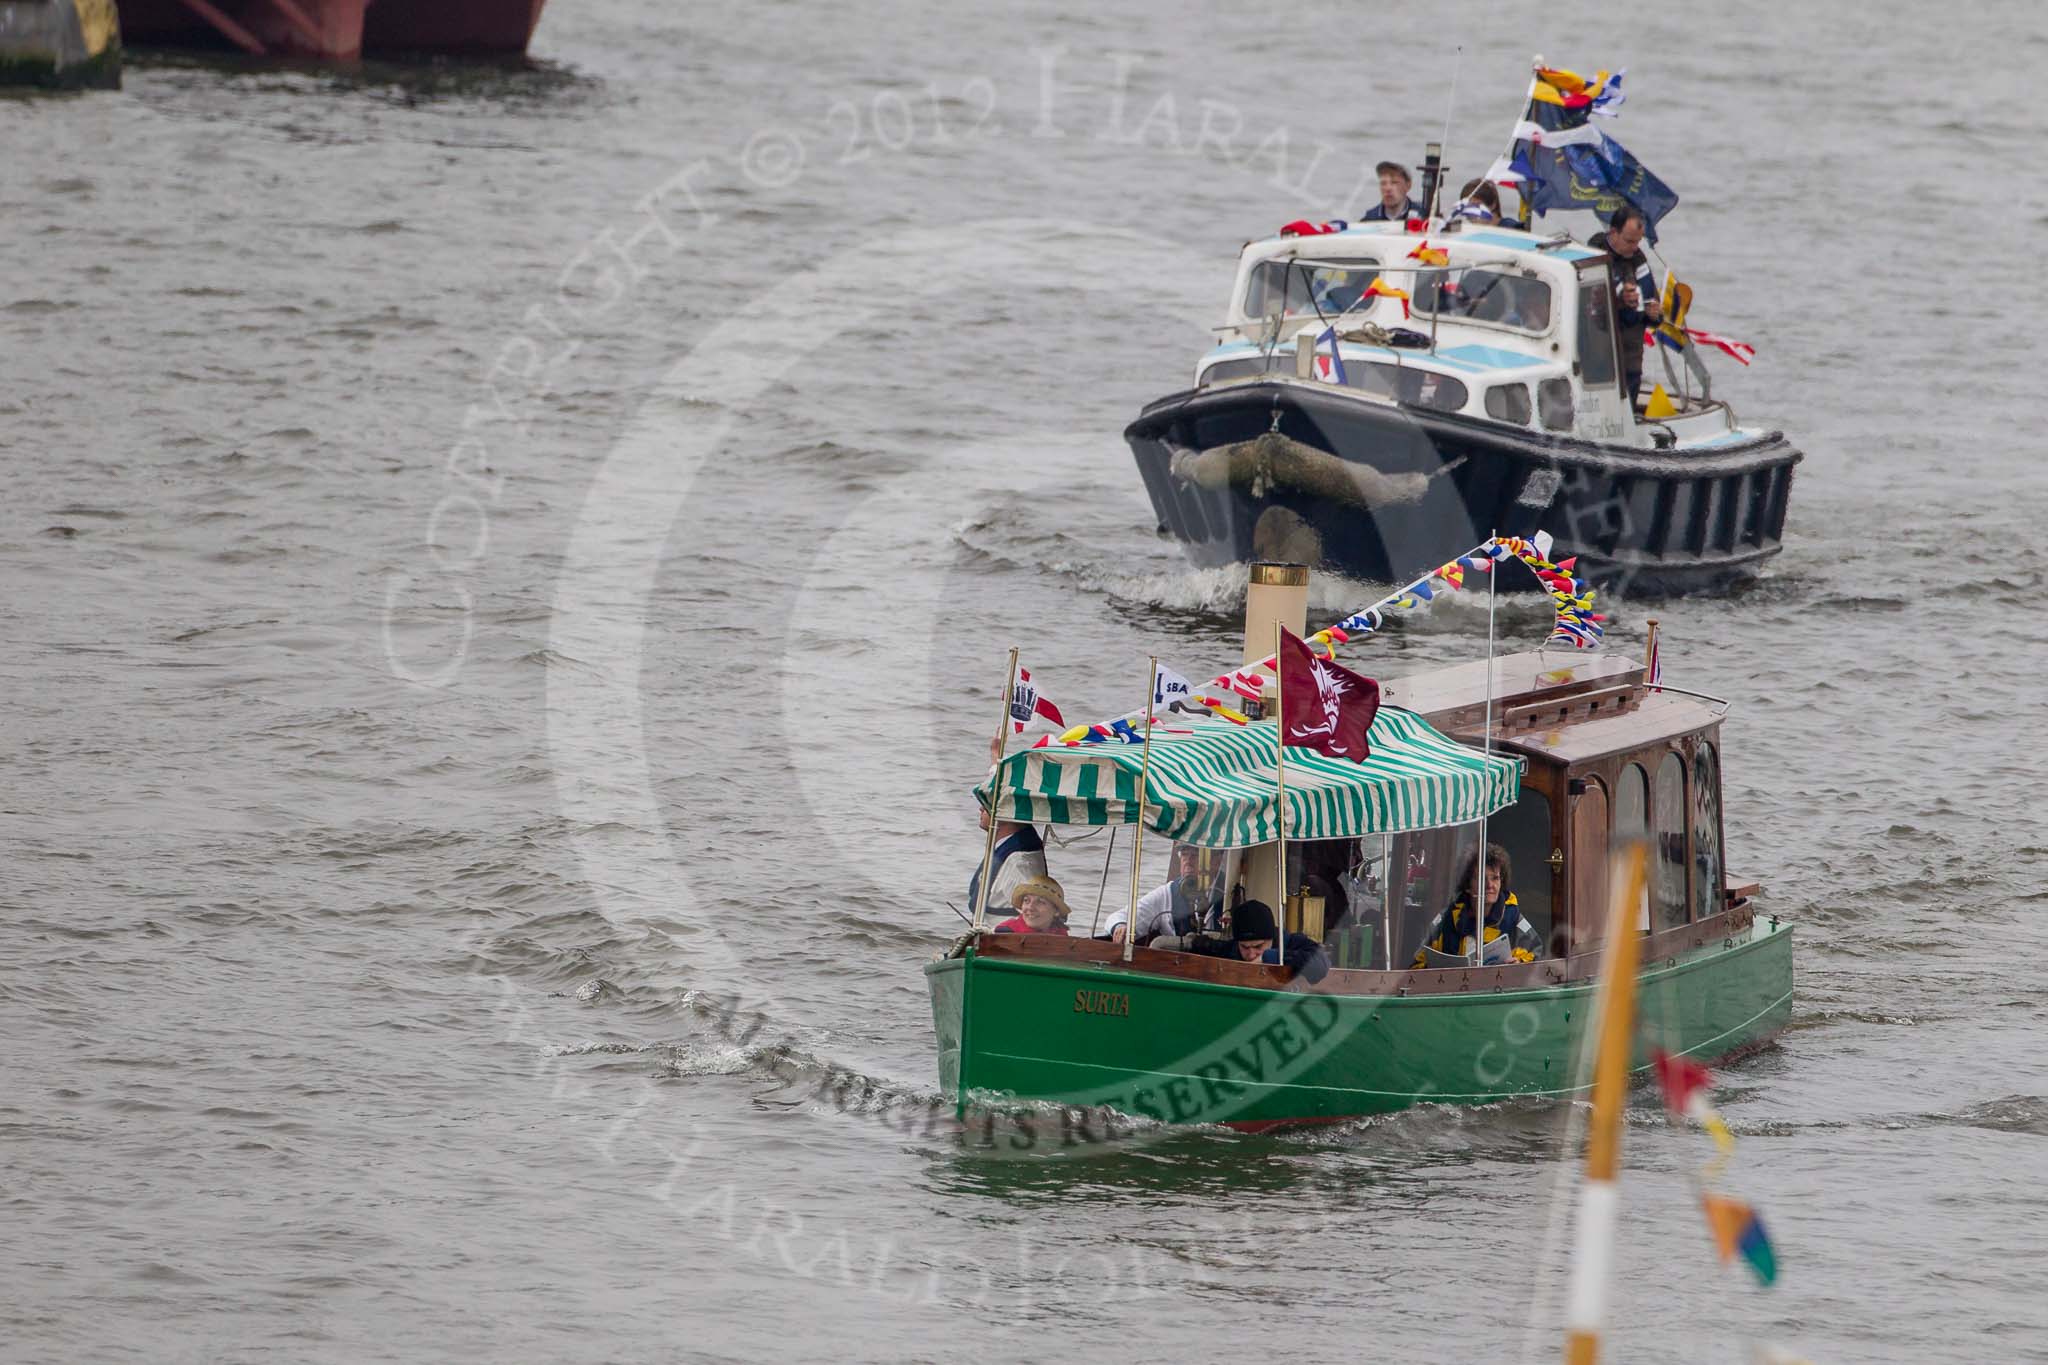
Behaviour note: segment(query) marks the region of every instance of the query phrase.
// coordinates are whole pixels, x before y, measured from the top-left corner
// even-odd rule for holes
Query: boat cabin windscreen
[[[1292,353],[1276,351],[1270,354],[1260,354],[1249,358],[1218,361],[1202,371],[1201,384],[1206,385],[1270,373],[1293,375],[1297,364]]]
[[[1350,907],[1359,923],[1373,926],[1374,946],[1370,961],[1356,964],[1385,969],[1404,969],[1412,966],[1418,950],[1429,942],[1447,906],[1470,895],[1478,828],[1471,824],[1420,830],[1362,841],[1367,851],[1364,869],[1351,886]],[[1513,806],[1494,815],[1487,827],[1487,843],[1500,846],[1510,858],[1507,891],[1515,895],[1518,917],[1528,920],[1545,945],[1538,957],[1564,955],[1560,909],[1553,903],[1551,867],[1546,856],[1555,843],[1551,803],[1543,792],[1526,786]]]
[[[1469,400],[1468,386],[1455,377],[1419,367],[1354,359],[1345,360],[1345,385],[1411,406],[1447,412],[1462,411]],[[1292,351],[1216,362],[1202,372],[1201,384],[1208,385],[1270,373],[1291,375],[1296,371]]]
[[[1377,261],[1361,260],[1354,263],[1316,263],[1300,261],[1264,261],[1252,273],[1244,301],[1244,314],[1249,317],[1263,317],[1278,313],[1288,316],[1341,313],[1353,307],[1379,274]]]
[[[1412,304],[1414,313],[1425,316],[1434,314],[1445,320],[1467,321],[1539,333],[1549,330],[1553,315],[1551,286],[1544,280],[1486,266],[1451,270],[1417,285]]]
[[[1612,309],[1613,295],[1606,257],[1600,257],[1578,267],[1578,297],[1577,360],[1582,382],[1588,390],[1617,383],[1619,372],[1616,325]]]

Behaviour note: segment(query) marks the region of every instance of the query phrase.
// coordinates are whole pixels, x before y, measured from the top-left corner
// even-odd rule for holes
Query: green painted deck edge
[[[960,1048],[955,1103],[964,1111],[976,1094],[990,1101],[1126,1105],[1118,1102],[1123,1091],[1145,1116],[1168,1122],[1269,1122],[1343,1118],[1401,1108],[1416,1102],[1486,1103],[1512,1097],[1555,1098],[1584,1091],[1569,1078],[1593,982],[1515,991],[1478,991],[1446,995],[1369,997],[1281,991],[1161,977],[1111,964],[1072,965],[979,957],[926,964],[941,1054],[964,1025],[977,1038],[1014,1032],[989,1017],[951,1019],[942,977],[961,973],[962,1016],[967,1015],[967,981],[984,978],[973,999],[1002,996],[995,1009],[1026,1008],[1055,1039],[1041,1056],[985,1044]],[[1791,926],[1759,923],[1735,945],[1708,948],[1650,967],[1641,974],[1649,1025],[1655,1031],[1676,1001],[1678,1036],[1640,1040],[1635,1068],[1647,1068],[1650,1043],[1708,1059],[1757,1045],[1783,1029],[1792,1001]],[[1209,1054],[1208,1068],[1220,1057],[1247,1061],[1239,1080],[1176,1067],[1203,1052],[1193,1045],[1175,1057],[1133,1055],[1127,1062],[1103,1062],[1103,1044],[1119,1035],[1084,1021],[1081,1035],[1059,1007],[1075,989],[1128,993],[1135,1012],[1163,1019],[1167,1035],[1195,1039],[1201,1024],[1239,1030],[1247,1019],[1269,1021],[1236,1050]],[[1304,1009],[1334,1009],[1326,1034],[1349,1016],[1348,1027],[1327,1056],[1285,1072],[1283,1016],[1305,1018]],[[1489,1084],[1479,1065],[1497,1041],[1487,1034],[1519,1010],[1528,1034],[1509,1046],[1541,1057],[1541,1066],[1503,1065],[1499,1083]],[[1227,1087],[1250,1094],[1223,1118],[1188,1117],[1221,1107],[1187,1109],[1186,1090],[1199,1085],[1211,1101]],[[1267,1082],[1257,1044],[1274,1030],[1279,1079]],[[1713,988],[1682,1001],[1669,994],[1692,976],[1713,972]],[[1183,1007],[1205,1000],[1232,1006],[1217,1016],[1195,1019]],[[1476,1081],[1445,1090],[1435,1078],[1471,1068]],[[1143,1107],[1155,1086],[1168,1097],[1164,1115]],[[1368,1083],[1375,1069],[1409,1077],[1405,1083]],[[1363,1055],[1377,1037],[1378,1057]]]

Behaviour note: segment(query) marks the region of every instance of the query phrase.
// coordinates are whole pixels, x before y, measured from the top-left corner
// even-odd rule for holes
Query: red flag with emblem
[[[1381,701],[1378,682],[1317,656],[1302,639],[1283,629],[1281,650],[1278,661],[1284,745],[1311,748],[1326,755],[1362,763],[1370,753],[1366,735]]]

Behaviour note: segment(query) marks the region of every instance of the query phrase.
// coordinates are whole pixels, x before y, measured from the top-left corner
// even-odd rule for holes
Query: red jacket
[[[1045,930],[1033,930],[1021,914],[995,926],[993,933],[1044,933],[1065,936],[1069,934],[1065,923],[1057,923]]]

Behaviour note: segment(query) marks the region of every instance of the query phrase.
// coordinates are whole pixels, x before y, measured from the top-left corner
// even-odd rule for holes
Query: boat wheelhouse
[[[1548,647],[1385,682],[1362,764],[1289,748],[1280,782],[1277,722],[1172,719],[1149,744],[1044,745],[1004,757],[976,795],[999,819],[1034,824],[1125,827],[1142,821],[1144,830],[1212,851],[1224,889],[1276,885],[1282,800],[1286,832],[1286,929],[1315,937],[1335,966],[1313,984],[1277,966],[1079,937],[973,931],[927,968],[942,1085],[962,1107],[1020,1101],[1112,1109],[1169,1123],[1212,1122],[1244,1127],[1353,1118],[1425,1102],[1473,1103],[1578,1093],[1574,1062],[1605,942],[1611,849],[1647,841],[1651,872],[1636,924],[1646,1041],[1632,1065],[1649,1065],[1648,1043],[1700,1059],[1725,1058],[1763,1044],[1787,1024],[1792,1000],[1791,927],[1755,913],[1756,884],[1727,874],[1721,796],[1721,708],[1650,683],[1639,662]],[[1479,843],[1508,849],[1519,906],[1545,944],[1535,961],[1496,964],[1418,953]],[[1338,895],[1309,895],[1318,878]]]
[[[1648,594],[1719,588],[1752,575],[1779,550],[1794,466],[1801,457],[1779,432],[1746,425],[1717,397],[1693,347],[1680,367],[1657,345],[1667,374],[1645,373],[1644,388],[1669,380],[1669,410],[1638,411],[1623,388],[1608,255],[1568,237],[1458,221],[1421,235],[1397,223],[1362,223],[1336,232],[1267,238],[1244,247],[1218,343],[1196,363],[1193,388],[1153,401],[1125,431],[1162,528],[1183,541],[1199,565],[1283,558],[1381,582],[1443,543],[1546,531],[1602,585]]]

